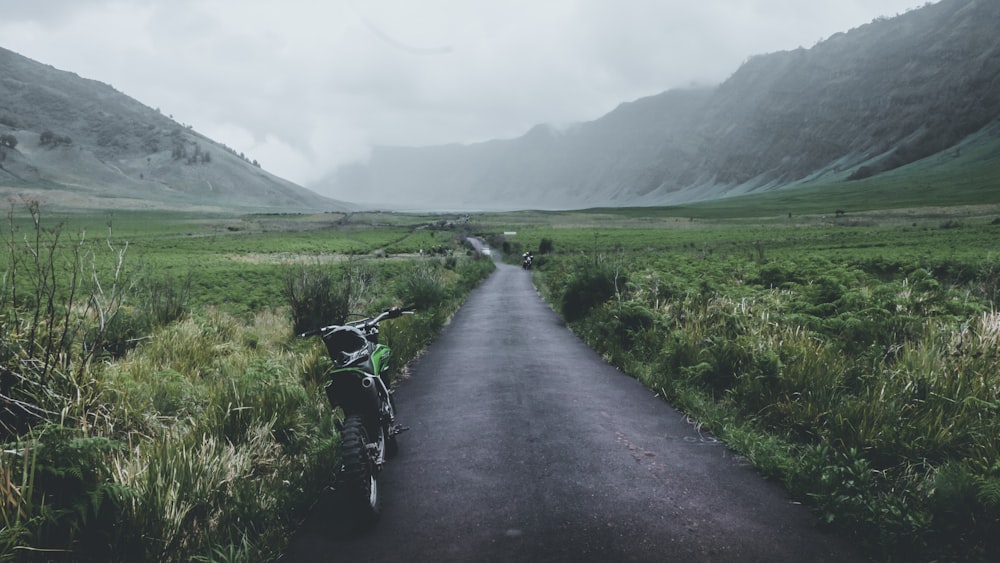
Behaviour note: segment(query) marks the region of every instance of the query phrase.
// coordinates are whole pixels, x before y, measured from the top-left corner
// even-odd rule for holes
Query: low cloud
[[[564,124],[594,119],[626,101],[694,83],[720,83],[751,55],[812,45],[834,33],[861,25],[878,16],[892,16],[922,3],[915,0],[724,0],[696,3],[683,0],[638,0],[621,4],[597,0],[513,0],[502,3],[476,3],[451,0],[357,2],[188,0],[163,1],[60,0],[6,5],[0,28],[3,46],[46,64],[105,82],[244,154],[278,175],[308,186],[338,165],[365,157],[373,145],[425,145],[516,137],[538,123]]]

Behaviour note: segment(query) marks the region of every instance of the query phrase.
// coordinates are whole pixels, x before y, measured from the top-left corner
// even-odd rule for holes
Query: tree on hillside
[[[13,149],[17,147],[18,142],[17,138],[12,134],[2,134],[0,137],[0,146],[1,146]]]
[[[179,160],[187,158],[187,148],[183,142],[179,142],[175,140],[172,150],[172,156],[173,160]]]
[[[195,164],[201,161],[201,148],[197,141],[194,145],[194,149],[193,154],[187,158],[187,164]]]
[[[44,130],[39,137],[39,144],[43,146],[49,145],[53,146],[64,145],[71,145],[73,142],[70,137],[62,135],[57,135],[50,130]]]

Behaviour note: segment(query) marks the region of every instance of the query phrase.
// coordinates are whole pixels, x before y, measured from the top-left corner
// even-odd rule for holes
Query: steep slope
[[[579,207],[597,205],[654,205],[706,200],[812,182],[827,183],[869,177],[951,149],[968,136],[984,129],[1000,117],[1000,2],[995,0],[944,0],[891,19],[882,19],[834,36],[812,48],[752,57],[724,83],[712,89],[671,92],[625,104],[598,120],[558,132],[541,125],[519,139],[471,145],[413,149],[385,148],[375,152],[369,162],[340,171],[325,184],[330,193],[347,193],[361,185],[376,200],[445,207],[454,204],[507,207]]]
[[[727,185],[751,183],[758,186],[798,180],[816,172],[851,169],[879,157],[886,157],[868,165],[867,169],[853,172],[857,178],[897,167],[944,150],[987,125],[1000,113],[1000,3],[983,0],[951,0],[837,35],[807,51],[803,49],[750,60],[717,90],[698,134],[715,140],[714,150],[704,152],[699,167],[715,172],[718,183]]]
[[[102,83],[44,65],[0,47],[0,134],[16,140],[15,146],[0,147],[0,193],[35,198],[56,206],[81,207],[247,208],[285,210],[344,209],[344,205],[272,175],[230,150]]]

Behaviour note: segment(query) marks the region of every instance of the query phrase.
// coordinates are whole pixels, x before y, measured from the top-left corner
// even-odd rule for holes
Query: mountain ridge
[[[101,82],[34,61],[12,51],[0,47],[0,134],[13,141],[0,148],[0,193],[10,199],[35,199],[51,205],[72,208],[105,207],[224,210],[237,209],[291,211],[324,209],[341,211],[350,205],[327,198],[267,172],[247,158]]]
[[[802,186],[834,185],[881,176],[935,156],[961,155],[963,141],[977,135],[1000,142],[1000,1],[991,0],[942,0],[893,18],[882,18],[817,43],[814,47],[749,57],[725,82],[715,86],[673,90],[623,103],[600,118],[558,129],[542,123],[518,138],[425,147],[375,147],[369,161],[348,165],[307,189],[266,172],[258,164],[103,83],[63,71],[0,48],[0,194],[9,199],[35,199],[66,207],[110,207],[220,210],[233,208],[275,211],[351,210],[358,206],[314,193],[340,194],[346,200],[365,194],[364,207],[403,209],[559,209],[610,206],[676,205]]]
[[[624,104],[597,120],[575,125],[561,132],[538,126],[518,139],[420,149],[392,147],[377,147],[368,162],[345,167],[314,188],[335,194],[345,190],[373,195],[371,203],[390,201],[417,207],[428,201],[496,208],[515,207],[569,208],[629,205],[670,205],[772,190],[805,183],[842,182],[875,176],[953,148],[965,138],[997,122],[1000,111],[1000,17],[1000,2],[985,0],[944,0],[893,18],[881,18],[847,32],[838,33],[812,47],[751,57],[722,84],[709,88],[670,91]]]

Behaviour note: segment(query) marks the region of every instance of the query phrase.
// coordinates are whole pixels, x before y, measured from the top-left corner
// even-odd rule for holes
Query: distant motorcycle
[[[325,391],[332,408],[342,407],[344,419],[340,429],[340,452],[342,463],[334,483],[334,489],[344,507],[355,514],[360,527],[369,527],[377,521],[381,513],[381,497],[379,493],[379,475],[386,460],[397,452],[396,436],[406,429],[397,422],[395,404],[391,393],[382,378],[388,369],[391,351],[387,345],[378,343],[379,323],[385,320],[397,318],[413,311],[393,307],[372,318],[366,318],[341,325],[331,325],[301,334],[302,337],[320,335],[334,364]]]
[[[533,263],[533,256],[529,253],[525,253],[522,257],[522,268],[526,270],[531,270]]]

